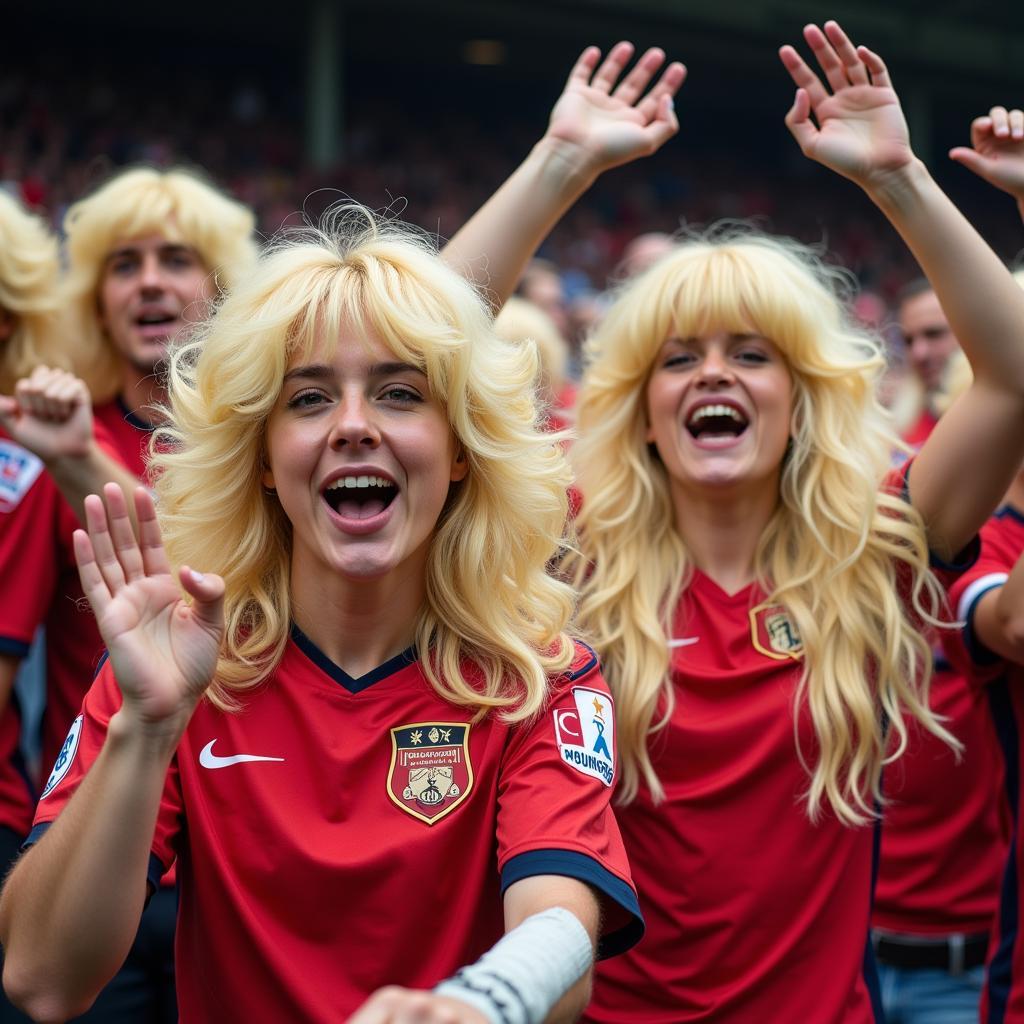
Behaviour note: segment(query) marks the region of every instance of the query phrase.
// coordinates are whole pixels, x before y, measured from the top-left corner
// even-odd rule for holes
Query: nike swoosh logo
[[[211,740],[201,751],[199,757],[200,765],[208,769],[217,769],[245,762],[283,762],[285,758],[248,754],[238,754],[227,756],[218,756],[213,753],[213,748],[216,740]]]
[[[668,641],[668,648],[680,648],[694,645],[698,643],[700,639],[699,637],[684,637],[680,638],[670,638]]]

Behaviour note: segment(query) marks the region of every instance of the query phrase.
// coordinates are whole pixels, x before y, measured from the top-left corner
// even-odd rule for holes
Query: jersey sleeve
[[[72,724],[64,744],[40,797],[32,830],[25,845],[31,845],[38,841],[74,794],[102,749],[111,717],[122,706],[121,694],[109,662],[104,658],[96,677],[83,702],[81,711]],[[151,852],[147,878],[154,888],[159,885],[161,877],[175,860],[175,843],[180,830],[182,802],[176,756],[172,761],[163,790]]]
[[[60,571],[62,522],[59,512],[60,496],[50,477],[42,471],[39,463],[39,470],[26,485],[24,471],[21,485],[10,481],[0,497],[0,652],[24,658],[27,654],[37,627],[43,623],[54,596]],[[0,453],[0,474],[11,458],[14,444],[0,438],[0,445],[7,454]],[[36,459],[26,452],[27,458]]]
[[[1024,551],[1024,522],[1008,514],[991,518],[981,531],[981,553],[975,564],[954,582],[950,589],[950,601],[954,616],[961,626],[943,637],[943,647],[951,662],[974,682],[987,682],[1001,665],[1003,659],[986,648],[976,635],[974,628],[974,618],[980,600],[991,590],[1004,585],[1017,560]]]
[[[504,754],[500,777],[497,839],[502,891],[521,878],[547,874],[573,877],[591,886],[602,898],[604,913],[597,956],[606,957],[629,949],[643,935],[643,924],[622,841],[611,807],[616,765],[614,707],[594,652],[579,643],[571,670],[553,681],[553,693],[540,719],[513,731]]]

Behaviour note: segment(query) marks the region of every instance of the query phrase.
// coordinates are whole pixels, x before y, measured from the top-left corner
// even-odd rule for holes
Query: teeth
[[[728,417],[742,424],[746,423],[745,418],[733,407],[721,404],[703,406],[693,413],[689,421],[691,424],[695,424],[701,420],[708,417]]]
[[[387,488],[395,486],[391,481],[381,477],[364,475],[362,476],[350,476],[337,479],[328,486],[326,490],[365,488],[370,487]]]

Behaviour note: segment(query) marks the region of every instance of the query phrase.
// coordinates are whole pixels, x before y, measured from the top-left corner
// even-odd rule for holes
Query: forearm
[[[1004,584],[985,593],[978,602],[973,615],[973,628],[975,636],[987,649],[1007,659],[1024,665],[1024,554],[1016,562]]]
[[[992,388],[1024,396],[1024,292],[1013,280],[995,254],[933,180],[924,165],[916,161],[901,171],[891,173],[876,185],[867,188],[868,194],[893,224],[914,255],[938,295],[944,311],[971,364],[975,379]]]
[[[21,659],[13,655],[0,654],[0,714],[6,709],[10,696]]]
[[[104,484],[111,482],[118,483],[125,495],[129,513],[135,527],[134,507],[131,496],[140,482],[127,468],[106,453],[93,438],[84,454],[66,455],[47,461],[46,466],[62,495],[72,508],[81,523],[85,523],[84,510],[84,498],[90,494],[102,494]]]
[[[163,786],[175,745],[166,740],[154,741],[126,724],[120,713],[112,718],[105,745],[81,786],[37,846],[25,855],[9,877],[0,900],[0,937],[5,951],[4,984],[10,996],[36,1019],[61,1021],[84,1011],[124,961],[136,933],[145,899],[147,869]]]
[[[440,254],[446,263],[479,288],[496,311],[512,293],[528,261],[561,217],[590,186],[597,176],[597,171],[581,165],[579,159],[556,141],[545,138],[540,140],[523,163],[451,240]]]

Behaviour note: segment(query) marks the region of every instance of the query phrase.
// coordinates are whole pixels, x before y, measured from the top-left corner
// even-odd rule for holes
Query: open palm
[[[992,108],[988,115],[974,119],[971,126],[971,147],[956,147],[950,153],[951,158],[962,164],[992,184],[1012,195],[1020,201],[1024,201],[1024,111],[997,106]]]
[[[780,57],[798,87],[795,102],[786,118],[786,123],[806,156],[867,187],[887,174],[905,167],[914,160],[906,121],[882,59],[864,47],[855,47],[836,22],[827,22],[824,31],[812,25],[805,29],[805,38],[815,55],[831,92],[791,45],[780,48]]]
[[[123,493],[118,485],[107,485],[104,492],[107,508],[99,497],[91,494],[85,504],[88,531],[75,531],[75,553],[83,589],[91,603],[128,711],[148,725],[169,724],[182,730],[214,674],[224,632],[223,611],[224,582],[217,576],[201,576],[182,566],[178,579],[193,601],[186,601],[172,573],[164,551],[151,496],[141,487],[134,494],[140,541],[136,542]]]
[[[654,152],[679,129],[671,100],[685,79],[686,69],[681,63],[671,63],[648,93],[648,86],[666,58],[662,50],[654,48],[647,51],[624,78],[619,79],[633,51],[632,44],[621,42],[614,47],[599,68],[600,52],[595,46],[585,50],[571,72],[565,88],[552,110],[546,138],[581,151],[591,169],[598,172]]]

